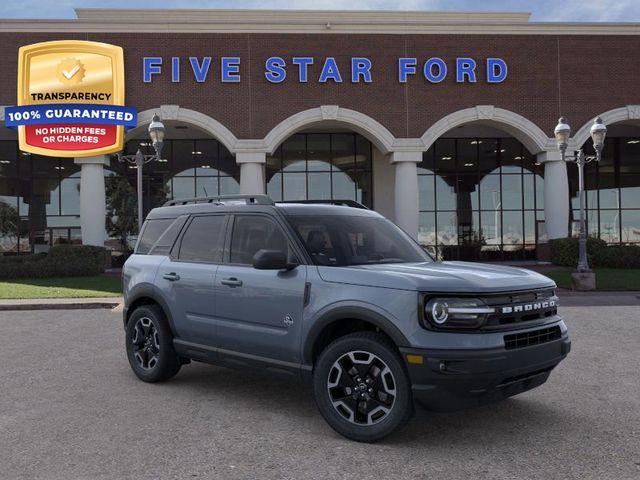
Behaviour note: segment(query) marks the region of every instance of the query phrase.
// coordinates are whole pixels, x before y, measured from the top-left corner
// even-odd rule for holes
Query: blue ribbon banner
[[[19,126],[30,125],[59,124],[97,124],[120,125],[131,128],[137,127],[137,112],[136,108],[114,105],[86,104],[44,104],[40,105],[5,107],[5,126],[14,128]]]

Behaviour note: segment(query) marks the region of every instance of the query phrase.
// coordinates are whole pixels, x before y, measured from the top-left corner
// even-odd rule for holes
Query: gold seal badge
[[[73,58],[65,58],[58,64],[57,69],[58,78],[63,85],[76,85],[81,82],[85,75],[84,65],[78,60]]]

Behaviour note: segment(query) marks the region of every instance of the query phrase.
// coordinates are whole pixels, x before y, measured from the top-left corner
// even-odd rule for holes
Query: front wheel
[[[413,403],[410,383],[406,370],[398,353],[393,344],[382,334],[370,332],[359,332],[341,337],[332,343],[320,354],[314,370],[313,384],[315,401],[322,415],[332,428],[349,439],[364,442],[374,442],[388,435],[406,423],[413,413]]]
[[[154,305],[145,305],[135,309],[130,316],[126,329],[126,346],[127,356],[131,367],[138,378],[146,382],[156,382],[166,380],[176,375],[180,369],[181,365],[173,347],[173,338],[162,310]]]

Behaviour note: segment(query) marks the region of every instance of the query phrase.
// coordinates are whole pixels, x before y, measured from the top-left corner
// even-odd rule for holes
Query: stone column
[[[76,158],[75,163],[81,166],[80,195],[80,212],[82,243],[86,245],[104,246],[105,236],[106,206],[104,173],[103,166],[109,166],[109,158],[105,155],[101,156],[82,158]]]
[[[391,153],[391,162],[395,167],[395,185],[394,189],[395,211],[395,223],[406,231],[412,237],[417,238],[419,219],[419,210],[417,164],[422,161],[422,152],[418,151],[401,151]]]
[[[566,162],[562,161],[560,152],[551,151],[549,152],[543,152],[537,155],[538,162],[544,164],[544,192],[545,214],[545,222],[548,239],[564,238],[568,236],[569,210],[569,189]]]
[[[263,152],[236,152],[236,161],[240,166],[240,194],[265,194],[264,168],[266,161],[266,154]]]

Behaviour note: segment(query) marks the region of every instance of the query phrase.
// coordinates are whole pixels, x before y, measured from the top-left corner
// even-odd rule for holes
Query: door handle
[[[239,287],[243,285],[243,282],[234,277],[229,278],[221,280],[221,284],[224,285],[231,287]]]
[[[163,278],[170,281],[176,281],[180,279],[180,276],[174,272],[170,272],[172,273],[167,273],[163,274]]]

